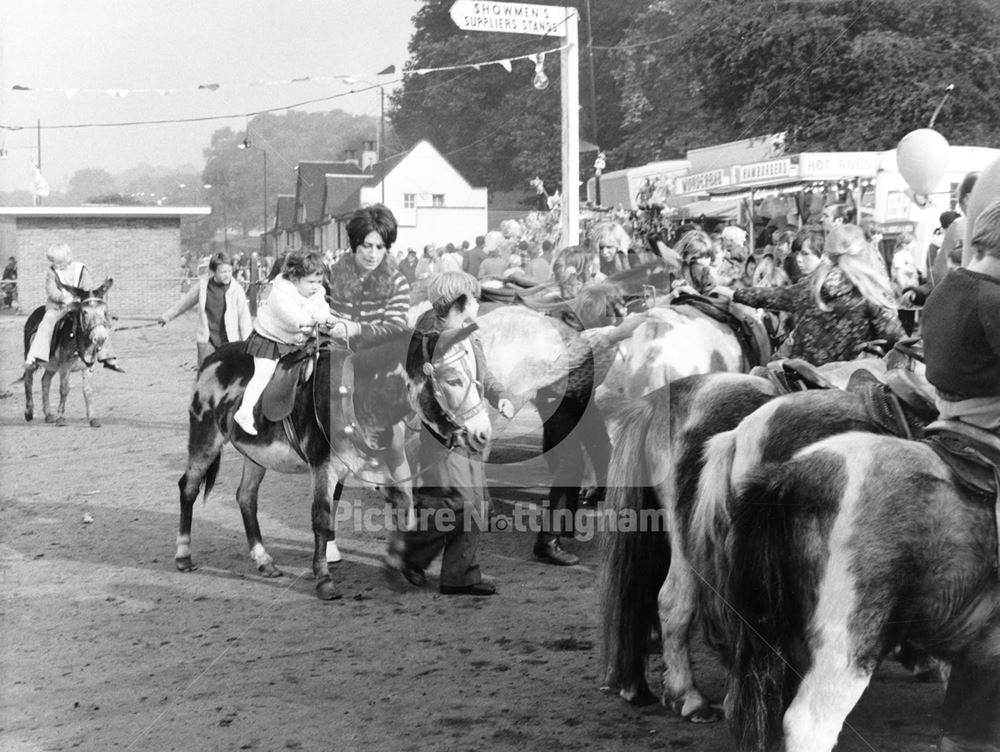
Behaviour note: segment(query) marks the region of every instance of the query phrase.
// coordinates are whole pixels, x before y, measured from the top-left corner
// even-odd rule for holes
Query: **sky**
[[[202,152],[215,130],[229,126],[238,131],[245,129],[246,114],[336,95],[337,99],[298,108],[308,112],[341,109],[351,113],[379,115],[378,89],[363,83],[345,83],[336,77],[347,76],[392,88],[399,75],[376,76],[390,64],[402,69],[420,0],[1,0],[0,5],[0,126],[27,126],[19,131],[0,127],[0,141],[8,155],[0,161],[0,192],[29,188],[38,149],[36,122],[41,121],[41,171],[54,190],[63,189],[76,170],[95,166],[116,174],[142,163],[173,168],[188,164],[203,168]],[[58,129],[53,126],[224,116],[236,116],[196,123]],[[218,89],[197,89],[218,83]]]

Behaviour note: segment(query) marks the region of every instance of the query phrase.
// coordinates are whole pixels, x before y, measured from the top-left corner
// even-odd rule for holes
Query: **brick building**
[[[27,312],[44,302],[45,252],[51,245],[64,242],[70,245],[74,258],[86,264],[96,284],[108,277],[114,278],[114,287],[109,295],[110,309],[116,316],[156,316],[176,299],[181,290],[181,219],[187,217],[201,217],[211,213],[210,207],[80,206],[72,207],[35,206],[31,207],[0,207],[0,260],[13,256],[18,259],[19,296],[22,309]]]

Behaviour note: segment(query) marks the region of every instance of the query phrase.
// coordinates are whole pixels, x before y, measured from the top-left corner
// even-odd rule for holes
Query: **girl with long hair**
[[[757,287],[735,290],[733,301],[753,307],[793,313],[795,327],[786,345],[787,355],[805,359],[815,365],[855,359],[871,340],[885,340],[889,347],[905,335],[897,317],[894,297],[885,275],[871,263],[864,233],[857,225],[841,224],[833,227],[826,239],[818,267],[792,286],[771,288]]]

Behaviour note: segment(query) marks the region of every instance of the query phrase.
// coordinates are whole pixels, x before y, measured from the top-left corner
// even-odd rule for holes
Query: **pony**
[[[848,430],[919,436],[936,414],[932,403],[913,400],[919,407],[901,407],[868,375],[856,392],[831,389],[798,392],[763,401],[754,395],[755,376],[729,376],[724,389],[711,380],[703,382],[710,391],[692,390],[686,378],[645,398],[646,408],[633,408],[620,419],[618,442],[614,445],[608,500],[614,510],[632,511],[649,507],[661,509],[668,522],[666,537],[646,534],[610,536],[605,550],[604,629],[609,682],[630,702],[646,702],[652,695],[646,684],[644,646],[650,630],[660,629],[664,662],[662,702],[686,719],[699,722],[718,720],[720,708],[703,695],[694,682],[688,643],[697,615],[711,614],[715,579],[727,570],[723,546],[733,494],[748,475],[764,463],[782,462],[813,442]],[[889,380],[906,379],[908,369],[896,368]],[[704,621],[709,630],[717,630],[721,617]],[[658,559],[657,567],[635,564]],[[897,353],[889,361],[903,364]],[[722,644],[717,634],[711,642]]]
[[[313,374],[299,387],[289,416],[276,422],[260,418],[258,436],[249,436],[232,420],[252,371],[252,360],[238,343],[223,346],[205,360],[197,376],[189,411],[188,460],[180,482],[180,519],[175,562],[181,573],[196,570],[191,553],[191,531],[194,502],[203,487],[206,498],[216,481],[224,445],[229,441],[244,456],[243,469],[237,495],[252,560],[260,574],[268,578],[282,575],[264,546],[257,517],[258,489],[268,468],[287,473],[312,473],[313,572],[316,578],[316,594],[322,601],[341,598],[330,573],[327,553],[335,561],[336,512],[341,481],[352,477],[362,483],[382,486],[397,515],[390,542],[390,555],[399,552],[402,532],[413,524],[412,479],[403,447],[403,420],[414,414],[448,446],[459,444],[482,450],[489,442],[491,430],[480,383],[476,382],[470,352],[458,345],[476,329],[475,325],[444,333],[403,331],[364,343],[354,352],[327,344],[318,347],[307,365]]]
[[[608,413],[613,413],[629,401],[645,395],[686,376],[722,372],[745,373],[770,358],[770,347],[762,328],[754,334],[749,334],[726,315],[700,302],[676,303],[664,300],[646,310],[647,321],[636,329],[632,337],[620,344],[616,361],[595,394],[597,404]],[[740,307],[742,317],[751,318],[755,315],[739,304],[733,304],[733,308]]]
[[[41,389],[42,403],[45,422],[65,426],[65,408],[70,389],[69,377],[72,372],[83,371],[83,392],[86,416],[90,426],[96,428],[102,425],[93,413],[93,374],[98,351],[110,335],[112,327],[106,296],[113,284],[113,279],[109,278],[95,290],[85,290],[57,282],[62,289],[72,294],[74,299],[54,329],[49,359],[35,367],[25,369],[23,377],[25,396],[24,419],[29,422],[34,418],[33,385],[35,368],[42,367]],[[30,314],[24,325],[24,352],[26,357],[45,310],[41,305]],[[51,412],[49,394],[52,379],[57,372],[60,378],[59,405],[56,415]]]
[[[767,464],[753,473],[735,501],[726,543],[733,563],[720,588],[738,616],[725,623],[725,638],[733,653],[726,709],[739,749],[770,751],[783,741],[788,752],[833,750],[846,717],[867,688],[876,667],[897,644],[905,641],[954,664],[945,697],[943,749],[995,749],[1000,743],[1000,682],[996,681],[1000,651],[1000,579],[997,575],[997,526],[994,495],[970,489],[927,443],[852,431],[812,444],[785,463]]]
[[[654,701],[645,680],[645,652],[651,634],[662,630],[665,666],[662,702],[691,721],[717,721],[719,712],[694,689],[687,646],[691,616],[666,608],[671,598],[684,605],[697,603],[698,589],[691,554],[693,511],[704,450],[711,436],[733,429],[748,415],[777,396],[777,388],[767,379],[741,374],[717,373],[687,376],[631,402],[617,414],[607,489],[607,506],[612,519],[655,514],[662,518],[663,526],[609,531],[602,541],[602,563],[600,585],[602,648],[606,688],[617,688],[623,698],[638,705]],[[661,618],[658,623],[658,593]]]

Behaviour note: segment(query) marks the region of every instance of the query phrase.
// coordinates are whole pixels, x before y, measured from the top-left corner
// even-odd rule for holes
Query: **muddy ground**
[[[69,750],[545,750],[719,750],[729,748],[725,725],[691,725],[655,706],[637,709],[601,692],[595,587],[599,558],[597,540],[571,543],[584,564],[564,570],[531,559],[532,532],[495,532],[485,537],[481,550],[484,573],[497,582],[501,595],[491,598],[446,597],[429,588],[400,594],[387,587],[379,565],[385,536],[342,522],[338,539],[345,558],[334,570],[345,598],[326,604],[313,597],[307,476],[268,476],[261,490],[261,520],[265,541],[285,577],[265,580],[251,567],[234,495],[241,464],[234,450],[226,449],[216,492],[194,512],[193,551],[198,571],[179,574],[173,562],[178,511],[176,483],[185,461],[186,404],[194,374],[193,320],[185,317],[167,326],[118,331],[115,341],[128,374],[96,373],[95,390],[101,429],[87,427],[77,373],[64,427],[24,421],[20,376],[22,316],[0,316],[1,380],[14,395],[0,401],[0,564],[3,580],[0,656],[0,749],[10,752]],[[883,667],[843,732],[840,750],[896,752],[933,749],[942,686],[917,683],[895,664]],[[538,462],[510,467],[494,477],[500,510],[537,503],[545,480],[544,467]],[[694,659],[705,690],[721,697],[723,676],[713,657],[699,644]],[[351,494],[357,509],[380,508],[378,496],[367,490]],[[659,660],[650,661],[650,683],[658,688]]]

